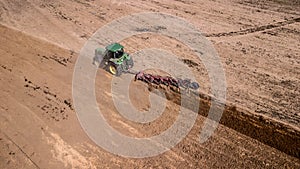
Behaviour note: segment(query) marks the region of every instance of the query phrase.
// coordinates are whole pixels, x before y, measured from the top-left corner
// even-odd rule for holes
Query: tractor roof
[[[105,48],[110,51],[115,52],[123,48],[125,48],[120,44],[118,43],[114,43],[110,45]]]

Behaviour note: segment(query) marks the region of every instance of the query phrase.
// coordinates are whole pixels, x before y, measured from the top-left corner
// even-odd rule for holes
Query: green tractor
[[[129,71],[133,66],[134,65],[132,57],[127,53],[124,52],[124,46],[118,43],[114,43],[112,44],[107,46],[102,56],[103,56],[103,58],[102,63],[104,64],[104,68],[112,74],[112,75],[119,76],[124,72]],[[104,49],[99,48],[97,49],[96,50],[96,56],[104,51],[102,50]]]

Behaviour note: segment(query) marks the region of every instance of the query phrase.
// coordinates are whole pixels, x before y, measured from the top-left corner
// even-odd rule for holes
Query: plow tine
[[[138,72],[130,71],[127,73],[135,74],[135,80],[139,80],[144,82],[148,84],[164,85],[168,87],[168,86],[172,86],[178,88],[178,89],[181,87],[189,91],[190,89],[195,90],[196,90],[200,87],[198,83],[196,82],[192,82],[191,79],[186,79],[176,78],[178,79],[168,76],[163,76],[148,74],[143,73],[143,71]]]

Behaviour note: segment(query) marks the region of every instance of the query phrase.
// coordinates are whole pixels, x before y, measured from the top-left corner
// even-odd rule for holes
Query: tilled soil
[[[85,1],[81,0],[47,1],[40,0],[32,1],[11,1],[1,0],[0,5],[1,59],[0,66],[1,91],[0,100],[0,168],[174,168],[214,168],[218,167],[235,168],[299,168],[299,133],[300,107],[299,103],[300,55],[300,28],[299,24],[300,8],[298,1],[283,1],[279,0],[267,1],[197,1],[193,0],[159,1]],[[190,112],[199,114],[194,126],[186,138],[169,151],[155,157],[140,159],[126,158],[112,154],[93,143],[82,129],[74,111],[72,99],[72,81],[73,69],[80,50],[88,38],[100,27],[113,20],[125,15],[142,11],[163,12],[182,17],[195,25],[212,41],[220,56],[226,73],[227,91],[227,105],[220,124],[213,136],[204,145],[198,142],[199,132],[207,115],[207,108],[210,103],[210,86],[207,73],[203,65],[186,46],[173,39],[151,34],[145,34],[128,38],[122,42],[129,54],[145,48],[160,48],[171,51],[182,58],[183,63],[187,64],[195,74],[201,86],[199,99],[204,107],[198,112]],[[174,121],[178,113],[178,97],[176,93],[163,88],[169,96],[166,109],[161,117],[149,124],[138,124],[123,118],[116,110],[111,101],[110,86],[111,74],[99,69],[96,80],[96,91],[99,107],[109,123],[120,132],[130,136],[146,137],[157,134],[167,129]],[[131,88],[131,101],[138,109],[145,110],[149,108],[149,87],[142,82],[133,82]]]

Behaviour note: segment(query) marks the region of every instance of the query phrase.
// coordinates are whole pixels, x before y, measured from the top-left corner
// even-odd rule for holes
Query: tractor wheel
[[[116,76],[120,76],[122,73],[122,69],[121,65],[117,65],[112,63],[110,63],[108,67],[108,69],[111,74]]]

